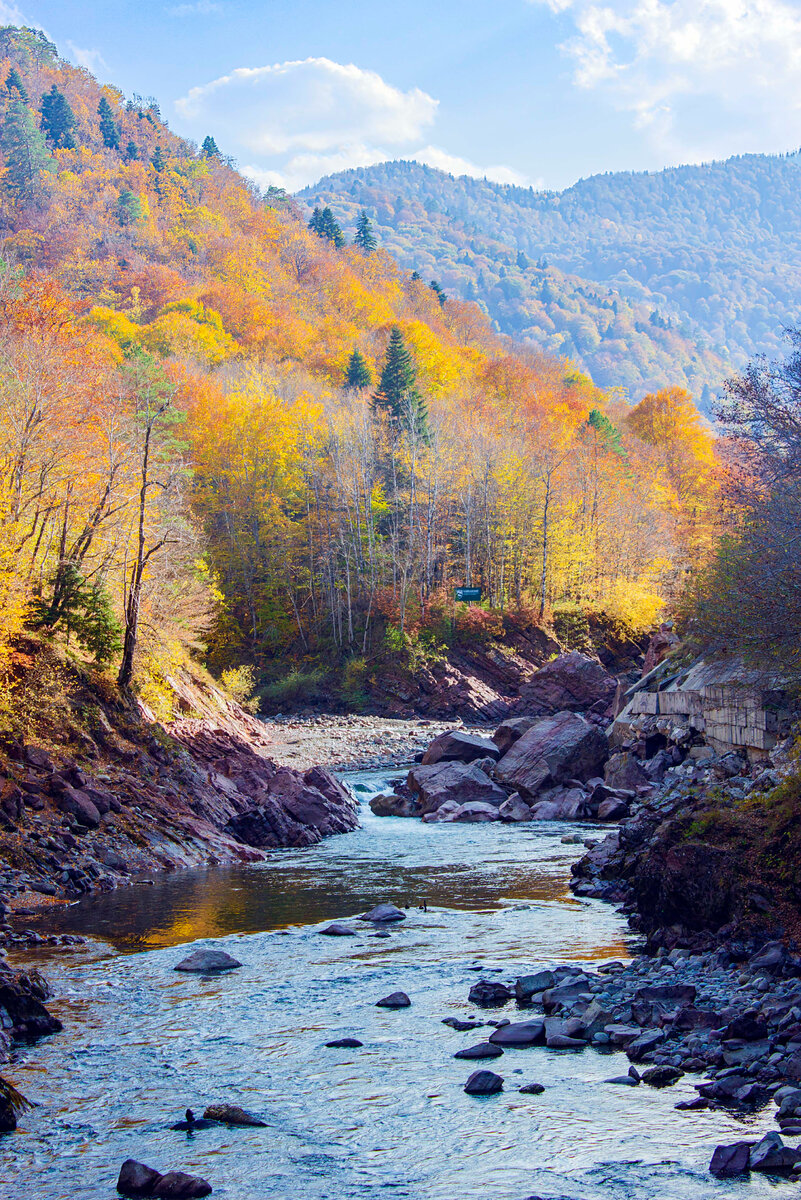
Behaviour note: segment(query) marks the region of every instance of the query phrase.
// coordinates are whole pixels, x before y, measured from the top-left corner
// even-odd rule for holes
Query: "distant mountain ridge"
[[[782,345],[783,327],[801,322],[801,152],[783,156],[749,155],[703,165],[672,168],[656,173],[621,173],[593,176],[561,192],[540,191],[452,175],[412,162],[387,162],[326,177],[299,195],[309,204],[328,203],[342,223],[351,228],[361,207],[373,218],[381,243],[401,261],[460,297],[479,300],[502,331],[578,360],[601,386],[625,385],[635,397],[656,386],[684,383],[708,406],[723,377],[756,353],[775,354]]]

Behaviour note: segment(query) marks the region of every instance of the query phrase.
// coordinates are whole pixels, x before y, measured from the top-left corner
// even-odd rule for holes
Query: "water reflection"
[[[364,829],[309,850],[279,854],[257,868],[186,873],[75,906],[62,916],[63,927],[107,934],[122,954],[99,945],[67,955],[34,955],[52,978],[65,1034],[38,1044],[14,1068],[14,1082],[41,1105],[23,1117],[18,1135],[0,1140],[0,1192],[4,1200],[104,1200],[112,1195],[120,1162],[127,1157],[202,1174],[222,1200],[380,1200],[388,1194],[413,1200],[517,1200],[534,1194],[583,1200],[635,1200],[650,1194],[681,1200],[704,1200],[721,1189],[706,1172],[712,1146],[770,1128],[770,1115],[750,1117],[745,1126],[724,1112],[676,1113],[674,1103],[692,1094],[691,1079],[663,1091],[614,1087],[603,1080],[627,1068],[624,1055],[540,1050],[508,1051],[491,1065],[506,1079],[503,1093],[481,1101],[462,1092],[469,1066],[452,1055],[478,1038],[441,1024],[446,1015],[464,1015],[477,961],[504,980],[548,962],[623,955],[626,943],[623,921],[608,905],[571,899],[566,890],[569,860],[579,849],[562,845],[554,827],[440,826],[373,817],[366,812]],[[428,900],[385,938],[357,922],[358,938],[320,938],[315,923],[358,913],[379,900]],[[222,1101],[237,1103],[263,1114],[267,1129],[208,1129],[190,1138],[168,1128],[186,1109]],[[237,956],[244,967],[222,978],[181,977],[172,970],[182,953],[176,943],[200,937]],[[410,993],[412,1006],[398,1012],[375,1007],[376,999],[399,988]],[[754,1179],[736,1189],[754,1200],[774,1193],[768,1180]],[[348,1036],[364,1042],[359,1049],[328,1049],[326,1042]],[[518,1086],[538,1079],[546,1088],[541,1096],[519,1095]]]

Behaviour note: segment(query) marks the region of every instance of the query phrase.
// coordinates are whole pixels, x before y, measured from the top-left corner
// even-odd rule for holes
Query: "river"
[[[772,1126],[768,1115],[740,1117],[718,1111],[676,1112],[674,1104],[694,1094],[691,1077],[664,1091],[614,1086],[603,1081],[628,1069],[624,1054],[513,1049],[488,1065],[506,1079],[503,1094],[471,1098],[461,1089],[474,1065],[451,1056],[492,1031],[456,1033],[441,1018],[468,1014],[467,991],[481,974],[506,981],[545,964],[625,959],[629,952],[625,922],[608,904],[574,899],[568,891],[569,866],[582,849],[561,843],[566,825],[438,825],[374,816],[364,804],[361,829],[309,849],[277,852],[257,866],[180,873],[75,904],[61,913],[56,928],[89,935],[90,945],[66,952],[28,952],[23,961],[42,967],[54,987],[51,1010],[64,1021],[65,1031],[24,1051],[8,1074],[38,1106],[22,1118],[18,1134],[0,1139],[0,1196],[5,1200],[110,1200],[123,1159],[200,1174],[227,1200],[521,1200],[532,1195],[574,1200],[632,1200],[646,1196],[701,1200],[717,1194],[763,1197],[788,1184],[712,1180],[706,1169],[715,1143],[757,1136]],[[263,1116],[268,1128],[211,1128],[189,1135],[168,1129],[190,1105],[196,1112],[217,1101],[238,1104]],[[321,938],[320,923],[353,916],[386,899],[409,907],[407,920],[382,937],[358,922],[359,938]],[[188,942],[223,948],[244,962],[242,969],[210,980],[173,972]],[[348,775],[362,801],[382,788],[387,771]],[[400,988],[412,997],[410,1009],[377,1009],[376,1000]],[[327,1049],[324,1043],[348,1035],[362,1040],[359,1050]],[[542,1095],[520,1095],[519,1086],[536,1081],[546,1085]],[[512,1004],[483,1018],[516,1017]]]

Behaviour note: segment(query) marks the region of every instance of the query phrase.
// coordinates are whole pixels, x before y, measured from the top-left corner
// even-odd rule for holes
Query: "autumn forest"
[[[333,670],[346,702],[366,704],[372,676],[389,656],[413,663],[442,653],[452,638],[500,638],[508,611],[548,622],[557,611],[593,609],[638,632],[650,628],[708,553],[721,515],[714,437],[688,393],[670,386],[631,404],[621,388],[600,389],[569,360],[522,348],[496,332],[482,310],[401,267],[382,247],[366,214],[344,229],[326,207],[311,210],[276,188],[263,193],[241,176],[210,137],[199,148],[171,134],[152,99],[125,96],[62,60],[42,33],[9,27],[0,31],[2,263],[0,267],[0,666],[6,696],[13,693],[12,647],[24,629],[52,636],[113,671],[121,684],[152,696],[152,678],[182,652],[203,656],[215,674],[247,667],[263,688]],[[457,584],[482,588],[481,606],[454,605]]]

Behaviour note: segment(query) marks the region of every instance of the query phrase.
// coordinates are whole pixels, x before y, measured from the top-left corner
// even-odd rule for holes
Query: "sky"
[[[43,28],[64,57],[131,95],[155,96],[172,130],[200,142],[209,132],[245,173],[259,182],[297,190],[334,171],[391,159],[415,159],[451,172],[541,188],[561,189],[584,177],[608,171],[648,170],[751,152],[783,152],[801,147],[801,0],[403,0],[116,0],[97,2],[66,0],[0,0],[0,21]]]

